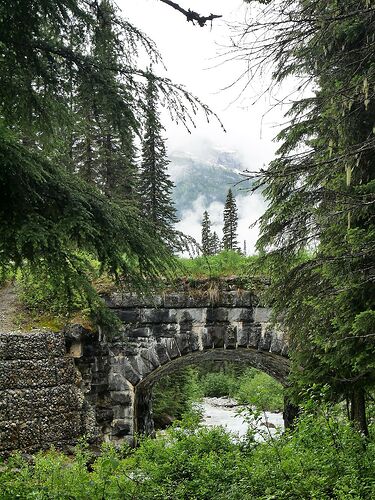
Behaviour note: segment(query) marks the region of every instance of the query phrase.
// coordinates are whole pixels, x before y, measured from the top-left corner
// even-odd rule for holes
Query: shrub
[[[283,410],[283,389],[280,383],[265,373],[252,369],[246,370],[239,380],[239,385],[234,395],[234,396],[240,403],[253,405],[258,409],[264,411],[272,411],[277,412]]]
[[[125,449],[119,450],[107,445],[103,447],[101,456],[92,463],[90,472],[86,466],[91,456],[80,446],[74,458],[68,458],[55,451],[36,454],[34,465],[30,465],[18,454],[5,463],[0,464],[0,499],[9,500],[16,498],[116,500],[123,499],[146,500],[181,500],[185,499],[214,500],[237,500],[248,499],[271,500],[368,500],[375,497],[375,445],[373,437],[367,440],[350,426],[338,409],[322,408],[316,413],[306,412],[300,417],[295,431],[262,443],[255,443],[251,437],[246,441],[235,443],[222,427],[203,428],[190,419],[177,423],[158,439],[143,438],[136,450]]]
[[[237,383],[236,378],[232,375],[227,373],[221,372],[212,372],[204,375],[200,380],[204,396],[209,397],[216,397],[233,396]]]

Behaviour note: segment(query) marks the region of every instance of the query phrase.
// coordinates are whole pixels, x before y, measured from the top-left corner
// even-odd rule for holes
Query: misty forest
[[[0,499],[106,499],[163,500],[375,499],[375,0],[176,0],[1,0],[0,11]]]

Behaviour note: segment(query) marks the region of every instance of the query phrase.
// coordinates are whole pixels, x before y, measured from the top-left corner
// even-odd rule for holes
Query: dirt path
[[[1,288],[0,289],[0,331],[4,332],[9,331],[14,331],[20,329],[15,326],[15,320],[20,307],[19,300],[17,296],[15,284],[8,284]]]

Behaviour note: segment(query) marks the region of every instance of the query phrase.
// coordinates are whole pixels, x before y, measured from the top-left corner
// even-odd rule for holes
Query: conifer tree
[[[220,252],[221,248],[220,240],[216,232],[217,231],[214,231],[211,238],[211,253],[214,255],[218,254]]]
[[[167,158],[165,144],[162,135],[164,128],[161,123],[158,108],[158,92],[155,82],[155,77],[149,70],[146,94],[145,127],[142,148],[142,157],[139,182],[140,192],[141,206],[145,218],[152,222],[156,234],[172,247],[176,244],[173,240],[175,235],[174,225],[178,220],[176,216],[176,210],[172,198],[172,192],[174,185],[169,176],[167,170],[169,162]]]
[[[97,142],[100,168],[98,174],[97,182],[107,196],[118,200],[131,199],[135,197],[137,169],[135,162],[136,150],[134,143],[134,134],[133,130],[137,128],[137,124],[133,115],[130,111],[132,107],[132,100],[128,87],[123,85],[123,96],[126,100],[119,101],[118,96],[111,91],[101,95],[93,101],[94,115],[100,131]],[[97,6],[97,26],[93,39],[93,53],[95,57],[108,67],[100,76],[106,83],[109,89],[116,88],[119,82],[114,70],[110,68],[117,68],[123,48],[115,21],[115,13],[113,5],[107,0],[102,0]]]
[[[251,47],[243,37],[243,50],[253,65],[261,61],[273,64],[275,81],[280,82],[291,76],[305,79],[298,84],[300,89],[307,85],[315,91],[309,96],[298,95],[287,115],[291,121],[277,137],[282,141],[275,160],[264,171],[254,174],[269,206],[260,221],[261,236],[256,246],[263,255],[263,263],[270,276],[272,285],[267,290],[267,299],[290,337],[293,377],[295,398],[314,390],[315,398],[346,399],[349,417],[363,434],[368,434],[365,403],[375,386],[374,343],[375,308],[374,253],[375,230],[374,217],[375,182],[374,156],[375,152],[374,131],[375,102],[373,91],[375,87],[375,54],[374,49],[375,15],[372,3],[367,0],[316,0],[276,2],[272,0],[265,2],[260,29],[268,36]],[[260,25],[245,27],[250,36],[259,32]]]
[[[208,212],[204,211],[203,215],[201,233],[201,243],[202,251],[203,255],[211,255],[212,253],[212,242],[211,223]]]
[[[224,208],[224,215],[223,238],[223,248],[226,250],[238,250],[237,234],[238,218],[236,202],[231,190],[230,188],[227,195],[226,202]]]
[[[63,283],[70,299],[74,289],[88,297],[93,305],[95,292],[89,283],[90,277],[80,255],[81,250],[100,261],[101,269],[113,275],[126,274],[129,283],[145,284],[145,277],[150,281],[167,268],[171,261],[170,254],[151,233],[149,221],[141,218],[134,206],[127,206],[115,197],[102,196],[127,187],[112,171],[121,164],[114,157],[121,151],[121,159],[134,157],[131,138],[140,132],[140,117],[145,109],[141,93],[145,86],[137,64],[138,48],[142,47],[152,63],[160,61],[160,56],[153,42],[133,25],[119,15],[112,1],[86,2],[82,0],[55,0],[39,2],[20,0],[15,8],[12,0],[3,0],[0,4],[0,154],[2,166],[0,170],[0,266],[32,266],[36,273],[43,267],[59,286]],[[175,118],[187,126],[199,107],[209,117],[210,110],[182,87],[162,78],[156,78],[156,83],[165,100],[165,106]],[[103,148],[110,144],[111,167],[103,175]],[[108,135],[111,141],[102,141]]]

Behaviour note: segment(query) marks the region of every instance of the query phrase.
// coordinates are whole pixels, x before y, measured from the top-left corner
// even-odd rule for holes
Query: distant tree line
[[[231,189],[229,188],[224,207],[223,218],[223,236],[221,242],[216,232],[211,230],[211,220],[208,212],[204,211],[202,220],[201,233],[201,248],[203,255],[214,255],[218,253],[222,250],[229,250],[240,251],[237,240],[238,214],[236,202]]]

